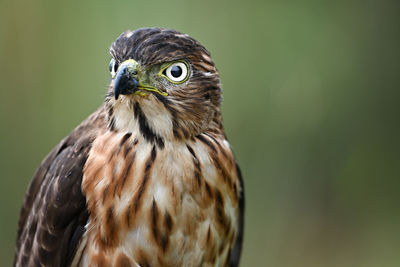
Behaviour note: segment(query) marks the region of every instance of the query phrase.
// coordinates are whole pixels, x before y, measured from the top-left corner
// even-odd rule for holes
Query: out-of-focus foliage
[[[399,5],[394,1],[177,1],[15,1],[0,1],[0,87],[1,91],[0,188],[0,266],[11,266],[19,209],[27,186],[36,167],[53,146],[101,103],[109,80],[108,65],[108,46],[123,30],[147,26],[159,26],[178,29],[196,38],[210,50],[219,69],[224,89],[223,113],[226,131],[244,175],[247,195],[246,231],[242,266],[400,266],[400,152],[399,13]]]

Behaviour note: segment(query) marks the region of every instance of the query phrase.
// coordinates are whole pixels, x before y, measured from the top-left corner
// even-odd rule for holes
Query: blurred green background
[[[1,84],[0,195],[0,266],[10,266],[12,262],[17,220],[24,193],[34,171],[52,147],[101,104],[109,80],[108,65],[110,58],[107,48],[123,30],[149,26],[170,27],[189,34],[210,50],[220,72],[224,90],[223,112],[226,131],[244,175],[247,197],[246,227],[242,266],[400,266],[400,103],[399,62],[400,36],[400,10],[395,1],[178,1],[47,1],[0,1],[0,80]]]

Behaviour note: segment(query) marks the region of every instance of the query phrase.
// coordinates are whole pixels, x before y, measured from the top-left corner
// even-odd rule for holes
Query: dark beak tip
[[[120,94],[126,95],[131,94],[132,94],[137,91],[137,88],[139,84],[137,80],[129,73],[126,67],[123,67],[123,68],[119,70],[115,78],[114,89],[114,94],[115,100],[117,100]]]

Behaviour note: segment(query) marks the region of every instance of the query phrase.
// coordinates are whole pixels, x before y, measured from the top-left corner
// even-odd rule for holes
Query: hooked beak
[[[131,59],[130,59],[123,62],[118,69],[118,70],[115,77],[114,88],[114,95],[116,100],[117,100],[120,94],[125,95],[127,95],[135,93],[138,89],[139,83],[137,79],[138,71],[138,64],[135,60]]]

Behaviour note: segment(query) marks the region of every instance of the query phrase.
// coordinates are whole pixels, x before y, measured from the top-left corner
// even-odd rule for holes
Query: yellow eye
[[[118,62],[117,62],[113,59],[112,58],[109,64],[109,70],[113,78],[115,75],[119,65]]]
[[[176,62],[171,64],[166,68],[164,69],[162,73],[173,83],[178,83],[176,84],[182,83],[187,80],[189,72],[188,67],[186,63],[182,61],[178,62]]]

